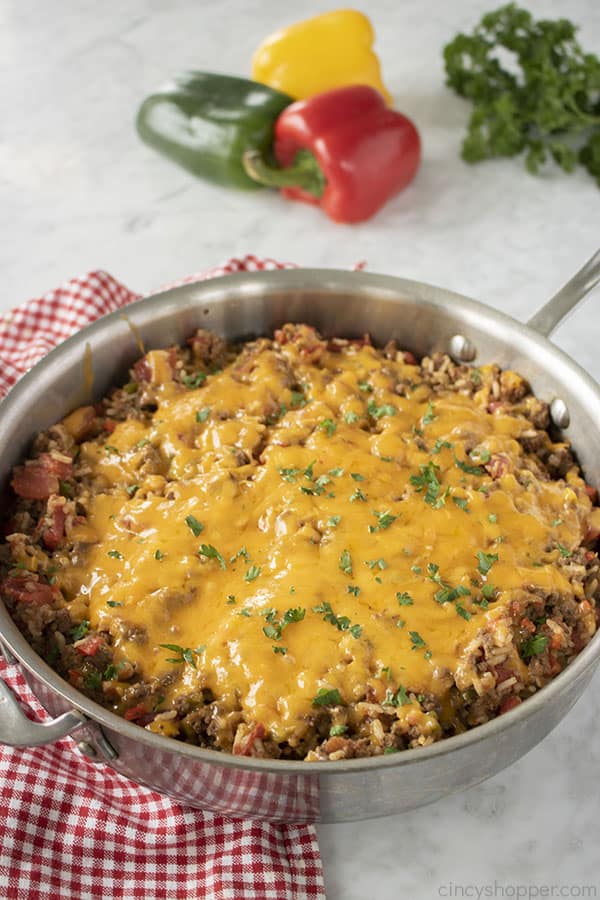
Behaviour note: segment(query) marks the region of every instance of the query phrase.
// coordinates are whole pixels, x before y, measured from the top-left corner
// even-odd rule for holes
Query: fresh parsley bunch
[[[497,156],[513,157],[525,152],[525,166],[534,174],[550,156],[565,172],[572,172],[580,162],[600,184],[600,58],[590,53],[585,53],[576,39],[576,27],[567,19],[535,21],[529,12],[511,3],[484,16],[471,35],[460,33],[444,48],[447,85],[474,104],[461,155],[469,164]]]

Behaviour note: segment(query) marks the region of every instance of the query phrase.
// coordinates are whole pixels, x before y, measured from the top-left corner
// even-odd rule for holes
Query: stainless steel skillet
[[[600,278],[600,251],[527,325],[458,294],[418,282],[368,273],[305,269],[234,275],[163,292],[101,319],[61,345],[24,377],[0,406],[0,485],[6,485],[12,466],[21,458],[35,434],[54,423],[77,405],[103,395],[140,353],[140,338],[147,349],[180,342],[198,327],[208,327],[230,339],[268,332],[286,321],[307,321],[329,335],[359,336],[368,331],[379,344],[395,336],[400,346],[421,354],[443,349],[462,361],[481,363],[494,361],[526,375],[537,395],[551,403],[552,416],[575,447],[589,483],[600,486],[600,389],[583,370],[546,338]],[[386,815],[419,806],[488,778],[526,753],[557,724],[583,692],[600,660],[600,633],[554,682],[516,709],[465,734],[424,748],[385,757],[329,763],[310,763],[240,758],[205,750],[154,735],[100,707],[62,680],[29,646],[0,603],[0,643],[9,659],[18,660],[31,687],[55,719],[44,726],[26,719],[10,690],[0,681],[0,741],[15,746],[40,745],[71,733],[81,752],[154,789],[187,804],[231,815],[290,822],[343,821]]]

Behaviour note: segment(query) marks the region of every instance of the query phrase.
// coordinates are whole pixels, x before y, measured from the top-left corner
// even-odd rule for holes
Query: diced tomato
[[[251,731],[244,741],[243,740],[237,748],[234,745],[233,753],[236,755],[251,756],[255,741],[263,738],[266,733],[263,723],[258,723]]]
[[[515,696],[512,696],[505,699],[502,703],[499,709],[499,714],[503,714],[515,708],[521,704],[521,699]]]
[[[597,504],[598,494],[597,489],[590,485],[585,484],[585,490],[593,504]]]
[[[487,410],[489,413],[493,414],[497,411],[502,409],[504,407],[504,403],[501,401],[492,401],[488,403]]]
[[[536,632],[536,626],[529,618],[525,617],[520,621],[521,628],[522,627],[532,634]]]
[[[97,635],[92,635],[85,638],[80,642],[77,643],[76,650],[83,655],[88,656],[94,656],[105,644],[103,638]]]
[[[115,429],[117,424],[115,420],[106,418],[102,425],[103,430],[111,434]]]
[[[409,351],[403,351],[402,355],[404,364],[417,365],[417,360],[413,353]]]
[[[150,382],[152,377],[152,369],[146,357],[142,357],[133,365],[133,373],[137,382]]]
[[[76,687],[80,687],[83,677],[82,673],[78,670],[72,669],[68,669],[68,677],[71,684]]]
[[[492,455],[490,459],[484,466],[487,471],[494,480],[501,478],[505,474],[511,470],[511,464],[509,458],[504,454],[500,453]]]
[[[499,684],[513,676],[514,673],[510,670],[500,665],[492,668],[496,679],[497,684]]]
[[[124,718],[128,721],[135,721],[142,718],[148,714],[142,703],[137,705],[130,708],[124,713]]]
[[[18,602],[39,606],[53,603],[56,594],[50,585],[38,581],[30,574],[20,574],[18,575],[11,575],[4,579],[0,585],[0,592],[14,599]]]
[[[11,484],[16,494],[24,499],[33,500],[40,500],[47,499],[52,493],[58,493],[59,487],[59,479],[66,479],[72,476],[72,463],[57,459],[49,454],[42,454],[39,458],[27,465],[14,467]]]
[[[52,523],[42,531],[42,539],[45,546],[52,551],[57,549],[63,539],[65,532],[65,527],[66,515],[63,506],[58,505],[54,507],[52,514]]]

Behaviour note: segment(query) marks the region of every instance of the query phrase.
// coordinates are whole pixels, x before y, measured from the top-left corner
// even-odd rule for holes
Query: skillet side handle
[[[545,337],[549,337],[558,325],[572,313],[584,298],[600,281],[600,250],[598,250],[578,272],[528,321],[527,325]]]
[[[87,724],[87,718],[76,710],[69,711],[47,723],[39,723],[28,719],[24,714],[15,696],[2,679],[0,679],[0,744],[4,744],[14,747],[29,747],[45,745],[68,735],[75,729]]]

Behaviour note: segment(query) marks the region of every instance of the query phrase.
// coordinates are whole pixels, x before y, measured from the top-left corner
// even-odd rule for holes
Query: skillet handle
[[[586,295],[600,282],[600,249],[588,261],[527,323],[528,326],[544,336],[549,337],[555,329],[569,314],[573,312]]]
[[[1,678],[0,681],[0,743],[15,747],[25,747],[40,746],[55,741],[68,735],[75,729],[87,724],[87,720],[84,715],[75,710],[68,711],[47,723],[41,723],[33,721],[27,718],[14,694]]]

